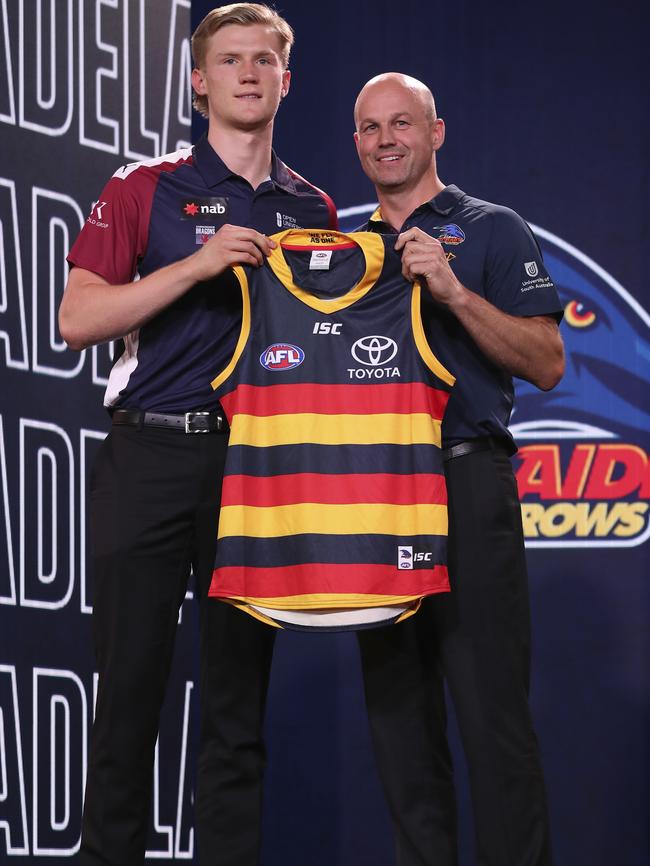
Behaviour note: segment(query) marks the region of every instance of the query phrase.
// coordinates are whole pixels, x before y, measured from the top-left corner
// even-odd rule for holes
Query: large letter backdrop
[[[352,139],[352,106],[360,85],[377,72],[398,69],[431,84],[449,132],[439,158],[439,174],[471,194],[512,206],[532,225],[563,301],[567,371],[562,384],[547,394],[519,381],[512,427],[520,447],[515,459],[528,552],[534,637],[532,705],[544,759],[557,865],[562,866],[646,866],[650,859],[648,763],[648,539],[650,535],[650,349],[647,280],[648,190],[643,143],[650,141],[642,94],[640,17],[594,13],[584,22],[577,11],[518,10],[496,18],[493,5],[377,2],[312,4],[289,0],[279,7],[296,29],[292,88],[277,117],[276,144],[280,157],[336,198],[343,229],[357,228],[375,208],[372,189],[358,167]],[[213,3],[184,0],[0,0],[0,394],[0,863],[69,863],[78,851],[88,742],[96,691],[91,635],[92,579],[88,571],[86,509],[92,460],[109,424],[101,403],[113,347],[71,352],[59,336],[56,314],[67,276],[65,256],[86,218],[102,219],[100,190],[117,167],[187,146],[202,130],[189,105],[190,32]],[[282,634],[278,637],[267,717],[268,763],[262,866],[395,866],[392,831],[370,748],[355,636]],[[194,860],[192,813],[196,731],[196,610],[191,588],[180,612],[176,655],[156,753],[147,857],[165,862]],[[462,752],[451,709],[450,734],[458,776],[461,866],[475,866],[472,821]]]

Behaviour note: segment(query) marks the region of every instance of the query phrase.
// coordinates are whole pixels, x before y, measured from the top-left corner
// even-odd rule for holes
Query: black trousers
[[[192,568],[195,573],[201,625],[201,751],[199,760],[196,820],[200,863],[212,866],[254,866],[258,856],[263,763],[262,721],[275,631],[221,602],[206,599],[216,551],[217,522],[227,437],[217,433],[191,434],[155,428],[114,427],[100,449],[91,480],[91,521],[94,591],[93,625],[99,684],[95,720],[93,725],[83,819],[80,861],[83,866],[143,866],[152,786],[153,759],[161,709],[172,657],[178,616]]]
[[[443,683],[446,678],[458,721],[470,779],[477,843],[477,863],[481,866],[548,866],[552,863],[545,790],[536,738],[528,706],[530,653],[529,601],[520,509],[511,464],[505,451],[495,449],[453,458],[445,464],[449,503],[449,565],[452,593],[427,599],[418,615],[394,628],[359,633],[366,697],[376,757],[395,826],[399,866],[452,866],[457,863],[455,807],[451,761],[446,740]]]

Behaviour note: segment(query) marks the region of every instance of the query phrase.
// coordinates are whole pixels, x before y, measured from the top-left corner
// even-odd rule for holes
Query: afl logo
[[[305,353],[301,348],[291,344],[281,343],[275,343],[265,349],[260,356],[260,364],[266,369],[270,371],[283,371],[292,369],[298,366],[304,361]]]
[[[372,335],[361,338],[355,342],[351,348],[351,353],[355,360],[363,365],[375,367],[387,364],[394,358],[397,353],[398,347],[395,341],[388,337],[377,335]]]

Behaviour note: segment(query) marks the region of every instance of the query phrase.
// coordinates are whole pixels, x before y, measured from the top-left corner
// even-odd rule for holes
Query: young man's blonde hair
[[[262,24],[273,29],[279,37],[281,56],[284,68],[288,68],[290,52],[294,41],[294,35],[291,26],[273,9],[265,4],[253,3],[233,3],[213,9],[205,16],[192,35],[191,44],[195,67],[201,69],[204,65],[208,41],[212,35],[225,26],[234,24],[244,26]],[[193,106],[204,117],[208,118],[208,104],[206,96],[193,93]]]

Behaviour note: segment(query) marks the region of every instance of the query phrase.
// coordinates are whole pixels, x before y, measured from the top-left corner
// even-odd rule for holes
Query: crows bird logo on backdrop
[[[520,447],[513,460],[520,494],[527,547],[614,547],[639,545],[650,537],[650,402],[647,397],[650,378],[650,316],[637,300],[598,264],[569,243],[539,227],[531,226],[542,248],[544,260],[560,294],[565,311],[561,328],[566,350],[566,373],[561,383],[551,392],[542,392],[522,380],[515,380],[516,400],[510,427]],[[342,230],[349,231],[366,220],[377,206],[373,203],[339,211]]]

